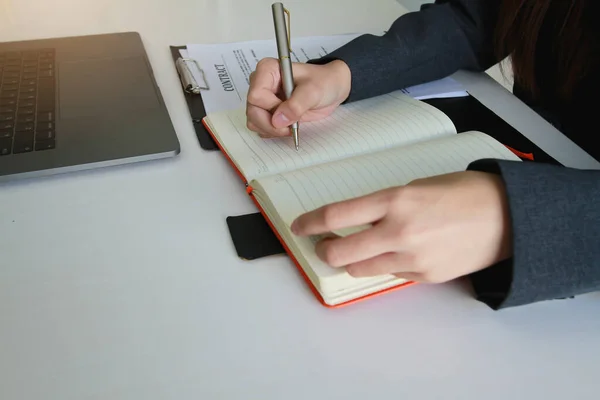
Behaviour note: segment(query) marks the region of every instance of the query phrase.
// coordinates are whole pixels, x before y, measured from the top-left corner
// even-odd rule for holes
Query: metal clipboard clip
[[[201,90],[210,90],[203,70],[197,61],[193,59],[185,58],[179,58],[176,62],[176,67],[179,74],[180,78],[183,88],[186,93],[200,94]],[[202,77],[203,82],[204,86],[199,85],[192,72],[189,66],[190,63],[193,64],[196,69]]]

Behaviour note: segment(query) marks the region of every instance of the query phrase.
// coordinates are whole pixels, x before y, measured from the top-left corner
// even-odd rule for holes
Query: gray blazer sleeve
[[[481,160],[470,165],[469,169],[501,174],[506,186],[511,215],[513,238],[513,258],[470,276],[477,298],[495,309],[572,296],[600,290],[600,202],[600,171],[585,171],[528,162],[509,162],[494,160]],[[323,63],[336,59],[346,61],[352,73],[352,88],[347,102],[375,96],[417,84],[445,77],[460,69],[483,71],[497,62],[492,51],[493,29],[497,19],[499,0],[438,0],[435,4],[422,7],[421,11],[400,16],[384,36],[363,35],[314,63]]]
[[[540,163],[488,160],[480,160],[470,165],[468,169],[500,174],[505,182],[510,209],[513,239],[513,255],[511,259],[470,276],[477,298],[495,309],[523,305],[540,301],[569,297],[600,290],[600,191],[600,170],[581,170]]]
[[[316,63],[325,63],[336,59],[343,60],[351,70],[351,91],[347,102],[368,98],[410,86],[445,77],[460,69],[480,71],[487,69],[496,63],[492,48],[493,31],[497,17],[499,0],[439,0],[432,4],[427,4],[418,12],[407,13],[399,17],[383,36],[369,35],[362,35],[323,58],[310,61]]]

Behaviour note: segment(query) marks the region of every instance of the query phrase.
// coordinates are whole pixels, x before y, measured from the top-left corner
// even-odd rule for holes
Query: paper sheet
[[[439,98],[462,97],[468,96],[468,94],[462,85],[457,81],[449,77],[447,77],[439,80],[414,86],[401,90],[404,93],[416,99],[422,100],[432,98]]]
[[[196,61],[204,73],[195,68],[191,67],[191,72],[198,83],[202,86],[208,86],[210,90],[203,90],[201,94],[207,113],[238,108],[245,104],[249,83],[250,72],[254,71],[259,60],[268,57],[277,58],[277,48],[274,40],[268,40],[218,44],[187,44],[187,50],[180,50],[182,57],[192,59]],[[323,57],[360,35],[358,34],[347,34],[341,35],[294,38],[291,45],[292,52],[291,57],[293,62],[305,62],[311,59]],[[467,95],[459,83],[449,77],[441,80],[402,90],[406,94],[419,99],[437,97],[455,97]]]

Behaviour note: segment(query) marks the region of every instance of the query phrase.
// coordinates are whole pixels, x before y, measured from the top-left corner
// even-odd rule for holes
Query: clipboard
[[[210,90],[210,87],[199,85],[194,79],[189,68],[197,68],[204,74],[200,64],[196,60],[183,58],[180,53],[180,50],[185,50],[187,46],[170,46],[172,57],[180,80],[182,84],[182,91],[184,95],[197,138],[202,149],[209,151],[221,151],[202,123],[202,119],[207,115],[201,94],[202,90]]]

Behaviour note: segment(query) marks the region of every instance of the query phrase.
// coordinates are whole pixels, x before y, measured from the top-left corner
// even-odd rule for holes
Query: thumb
[[[281,128],[286,127],[300,120],[305,113],[316,107],[320,103],[322,96],[319,90],[312,85],[308,84],[304,84],[296,87],[289,99],[281,103],[273,114],[272,123],[275,128]]]

